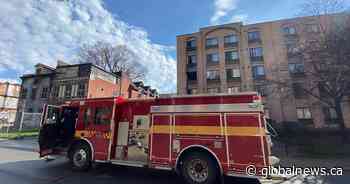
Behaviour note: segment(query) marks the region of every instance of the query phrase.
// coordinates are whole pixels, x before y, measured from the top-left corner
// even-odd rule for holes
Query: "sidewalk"
[[[298,154],[296,149],[292,147],[288,148],[289,152],[288,155],[284,152],[283,146],[277,144],[277,146],[275,143],[272,154],[280,159],[280,165],[284,167],[292,167],[293,165],[297,167],[324,167],[328,168],[339,167],[343,168],[344,171],[350,172],[350,156],[329,156],[315,155],[314,157],[307,155]]]
[[[38,145],[37,138],[33,137],[29,138],[25,138],[17,140],[14,140],[0,139],[0,148],[15,149],[19,150],[26,151],[36,152],[38,149]]]

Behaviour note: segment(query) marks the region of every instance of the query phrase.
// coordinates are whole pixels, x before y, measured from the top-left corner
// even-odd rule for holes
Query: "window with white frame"
[[[212,63],[219,63],[219,54],[217,53],[209,53],[211,54],[207,54],[207,62]]]
[[[209,94],[219,93],[220,89],[218,88],[208,88],[207,91]]]
[[[239,58],[238,52],[236,51],[228,51],[226,52],[225,53],[225,60],[228,61],[232,61],[240,59]]]
[[[240,69],[236,68],[231,68],[233,69],[226,69],[227,78],[229,79],[232,78],[239,78],[241,77],[240,73]]]
[[[210,80],[216,80],[220,79],[220,75],[219,70],[211,70],[207,71],[207,79]]]
[[[233,35],[228,35],[224,37],[224,43],[227,44],[234,44],[238,42],[238,40],[237,36],[232,34]]]
[[[250,57],[259,57],[263,56],[263,51],[262,47],[257,47],[255,48],[249,48]]]
[[[231,94],[235,93],[239,93],[240,91],[240,87],[238,86],[234,86],[236,87],[228,87],[227,89],[227,93]]]
[[[297,118],[300,119],[312,119],[312,117],[310,109],[306,107],[300,107],[302,108],[297,108]]]
[[[295,35],[296,33],[296,28],[292,26],[288,26],[290,27],[284,27],[283,29],[283,33],[286,35]]]
[[[206,46],[209,47],[214,47],[218,46],[218,39],[216,38],[210,38],[206,39]]]

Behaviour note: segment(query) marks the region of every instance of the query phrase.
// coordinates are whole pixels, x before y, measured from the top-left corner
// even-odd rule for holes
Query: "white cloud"
[[[243,14],[236,14],[238,15],[233,15],[229,21],[230,22],[243,22],[247,20],[248,16],[249,15]]]
[[[176,60],[167,54],[174,47],[155,44],[150,41],[146,31],[141,28],[132,26],[116,18],[109,12],[105,9],[101,0],[72,0],[68,1],[46,0],[12,0],[2,2],[0,8],[0,70],[15,70],[21,73],[30,71],[34,64],[40,62],[54,66],[59,58],[66,61],[72,61],[77,52],[77,48],[84,43],[93,43],[97,41],[105,41],[114,44],[126,44],[139,55],[140,62],[147,70],[146,79],[145,83],[159,89],[162,92],[174,92],[176,88]]]
[[[18,79],[4,78],[0,78],[0,82],[4,82],[2,83],[7,82],[8,82],[12,84],[20,84],[20,81]]]
[[[239,0],[214,0],[214,5],[215,9],[214,13],[211,18],[210,21],[211,24],[217,24],[231,22],[244,21],[247,19],[248,15],[244,14],[233,14],[237,7]]]

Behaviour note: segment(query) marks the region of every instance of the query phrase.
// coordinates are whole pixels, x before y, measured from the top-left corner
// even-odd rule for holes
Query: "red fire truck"
[[[237,94],[177,96],[162,97],[151,99],[124,99],[120,97],[111,98],[91,99],[68,101],[62,106],[45,105],[42,117],[42,126],[39,139],[40,151],[40,157],[64,154],[69,158],[74,169],[87,171],[93,162],[101,162],[114,164],[176,171],[180,175],[189,183],[213,183],[224,175],[233,176],[247,176],[245,167],[254,166],[259,176],[259,170],[270,165],[270,145],[260,96],[255,91]]]

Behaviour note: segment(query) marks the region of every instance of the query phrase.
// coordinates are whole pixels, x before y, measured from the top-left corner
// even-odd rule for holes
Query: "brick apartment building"
[[[14,84],[7,82],[0,82],[0,120],[4,121],[4,123],[13,123],[15,120],[15,118],[17,110],[17,106],[20,90],[20,85],[18,84]]]
[[[35,73],[23,75],[21,78],[22,82],[21,87],[21,91],[18,106],[19,111],[17,115],[17,122],[21,116],[21,112],[37,113],[41,113],[44,104],[58,105],[63,103],[68,100],[90,98],[98,98],[118,96],[122,96],[126,98],[152,98],[157,95],[157,91],[139,82],[135,84],[130,80],[126,74],[117,75],[106,71],[99,67],[90,63],[76,64],[71,65],[58,60],[56,68],[51,67],[40,63],[35,66]]]
[[[241,22],[200,28],[199,32],[177,36],[177,89],[178,94],[219,93],[233,93],[243,91],[257,91],[262,94],[266,113],[270,120],[281,122],[291,121],[304,123],[309,126],[318,128],[325,127],[337,127],[336,122],[337,118],[334,110],[321,105],[321,103],[305,94],[301,93],[297,85],[305,85],[304,64],[298,56],[295,51],[298,40],[303,39],[308,39],[310,35],[316,35],[319,31],[318,25],[314,17],[303,17],[299,18],[289,19],[245,25]],[[285,99],[284,95],[273,93],[266,86],[266,79],[282,78],[293,82],[293,93],[292,97]],[[343,110],[346,126],[350,128],[350,101],[343,102]]]

